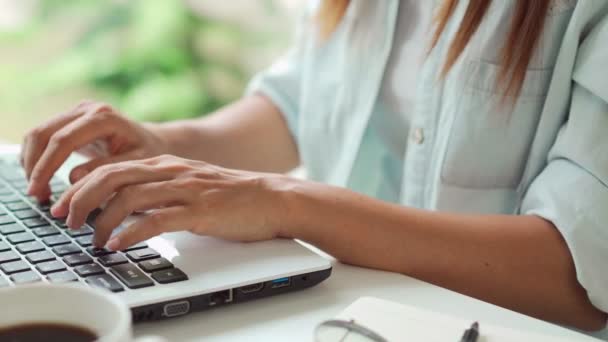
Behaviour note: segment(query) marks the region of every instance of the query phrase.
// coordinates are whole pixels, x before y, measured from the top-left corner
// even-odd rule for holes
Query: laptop
[[[84,226],[76,230],[68,229],[64,221],[53,218],[49,213],[50,204],[40,204],[25,195],[27,182],[17,160],[17,154],[0,152],[0,287],[8,287],[31,283],[48,283],[79,282],[86,286],[100,287],[112,292],[130,306],[134,323],[181,316],[193,312],[305,289],[318,284],[331,275],[331,263],[298,242],[285,239],[251,243],[237,243],[182,232],[163,234],[119,252],[91,247],[94,226],[94,213]],[[65,180],[66,168],[51,180],[52,200],[57,198],[69,186]],[[121,226],[125,226],[137,217],[130,217]]]

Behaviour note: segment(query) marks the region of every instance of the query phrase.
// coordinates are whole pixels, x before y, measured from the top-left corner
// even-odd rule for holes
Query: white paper
[[[465,330],[469,328],[472,322],[447,315],[425,310],[388,301],[369,297],[362,297],[345,309],[337,318],[344,320],[351,320],[372,330],[391,342],[402,341],[415,341],[436,342],[459,341]],[[567,339],[522,332],[485,323],[480,319],[480,336],[477,342],[499,342],[516,341],[557,342],[573,341],[572,337]],[[594,338],[581,334],[575,341],[600,341]]]

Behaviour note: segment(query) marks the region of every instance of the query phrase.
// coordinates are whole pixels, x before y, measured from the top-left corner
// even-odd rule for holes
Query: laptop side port
[[[163,310],[163,315],[166,317],[173,317],[187,314],[190,310],[190,302],[188,301],[177,301],[179,302],[175,302],[169,303],[164,305]]]
[[[277,279],[271,281],[271,288],[275,289],[280,288],[287,287],[291,285],[291,280],[289,277],[286,277]]]
[[[233,294],[232,289],[228,289],[230,290],[225,290],[216,292],[209,295],[209,306],[215,306],[219,304],[224,304],[229,303],[233,301]]]
[[[264,286],[264,283],[255,283],[257,284],[253,284],[241,287],[239,290],[241,293],[246,294],[258,292],[262,290]]]

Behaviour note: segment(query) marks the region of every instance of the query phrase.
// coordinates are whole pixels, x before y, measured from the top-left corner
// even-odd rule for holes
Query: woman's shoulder
[[[573,79],[582,85],[597,96],[608,102],[608,78],[605,70],[608,59],[608,24],[608,1],[604,0],[595,1],[585,0],[586,8],[579,14],[582,21],[579,25],[581,29],[580,34],[577,38],[579,42],[576,54],[576,60],[574,68]]]

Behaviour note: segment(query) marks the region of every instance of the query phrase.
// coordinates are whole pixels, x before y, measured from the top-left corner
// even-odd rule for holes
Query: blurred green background
[[[288,43],[297,14],[304,0],[232,0],[226,1],[184,0],[0,0],[0,140],[19,142],[24,131],[53,115],[69,109],[84,98],[109,102],[126,114],[138,120],[162,121],[204,115],[239,97],[251,75],[268,64],[285,50]]]

